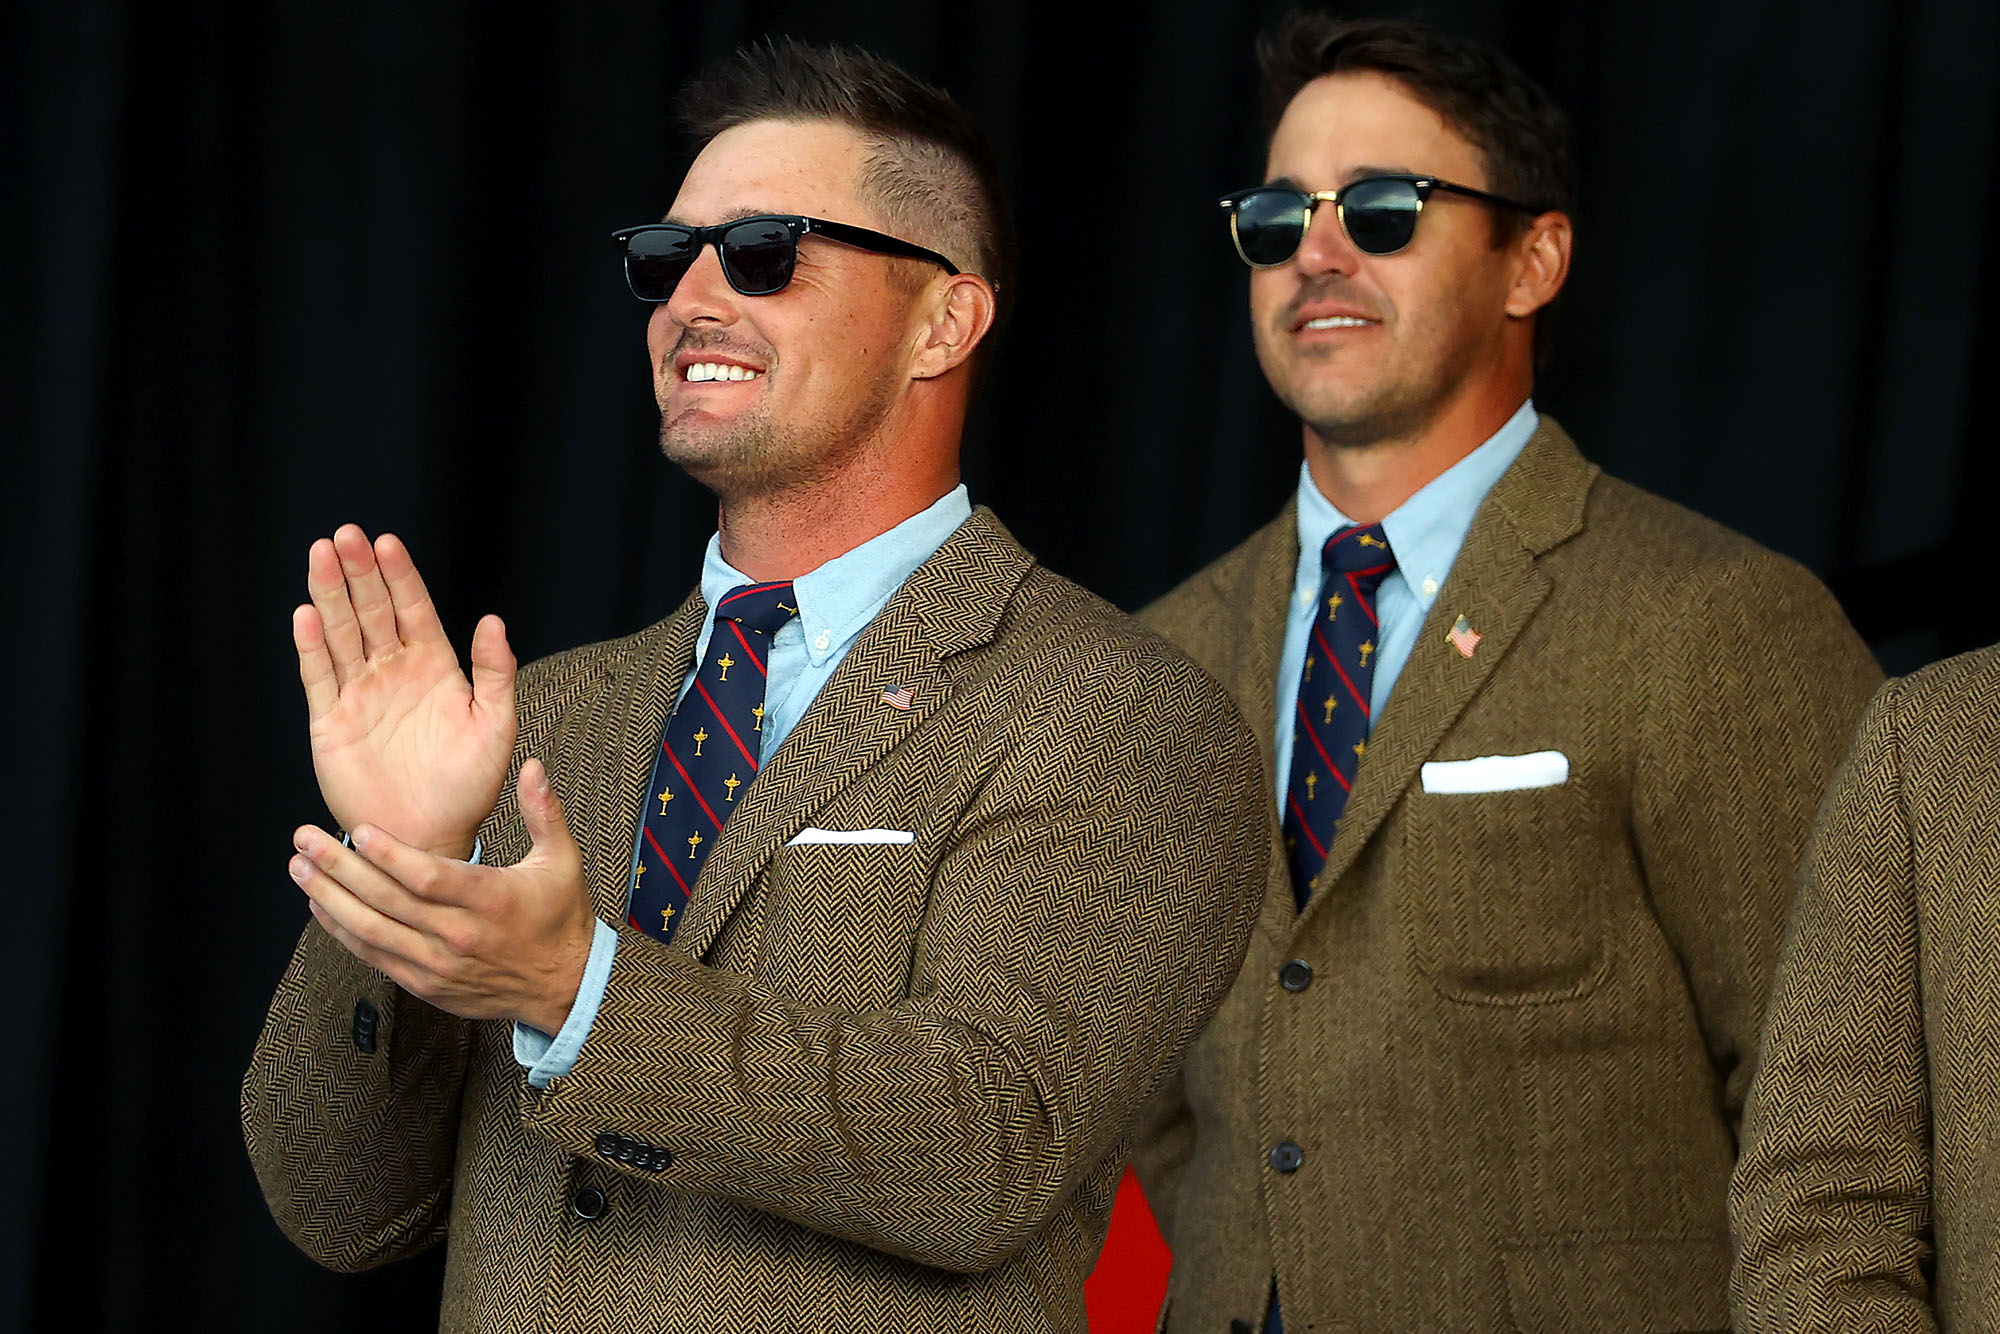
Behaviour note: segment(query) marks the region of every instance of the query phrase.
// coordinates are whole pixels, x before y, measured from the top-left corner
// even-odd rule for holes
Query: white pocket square
[[[1421,769],[1422,790],[1432,794],[1468,794],[1549,787],[1564,784],[1569,776],[1569,759],[1563,752],[1551,750],[1519,755],[1493,755],[1458,761],[1426,762]]]
[[[790,840],[786,846],[823,845],[898,845],[913,843],[914,836],[912,832],[886,829],[834,830],[806,827]]]

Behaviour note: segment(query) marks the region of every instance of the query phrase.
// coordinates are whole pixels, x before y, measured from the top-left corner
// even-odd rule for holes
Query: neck
[[[1488,393],[1459,395],[1416,431],[1359,444],[1329,445],[1309,424],[1302,426],[1306,464],[1315,486],[1344,515],[1356,523],[1378,523],[1434,479],[1470,454],[1501,428],[1528,397],[1532,383],[1525,377]]]
[[[959,483],[955,450],[926,467],[912,467],[906,459],[893,466],[864,460],[808,487],[722,500],[717,528],[723,559],[756,582],[795,579],[889,530],[938,501]]]

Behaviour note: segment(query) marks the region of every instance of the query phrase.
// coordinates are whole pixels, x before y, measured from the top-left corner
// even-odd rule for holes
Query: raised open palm
[[[516,664],[499,617],[483,617],[472,638],[470,679],[464,674],[409,553],[397,537],[385,534],[373,543],[351,523],[313,544],[308,560],[309,603],[295,610],[292,629],[308,706],[312,756],[323,795],[334,818],[346,830],[371,823],[414,847],[457,858],[468,854],[478,825],[497,802],[516,734],[514,688]]]

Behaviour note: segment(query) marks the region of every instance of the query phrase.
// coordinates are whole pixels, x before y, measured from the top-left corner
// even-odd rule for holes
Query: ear
[[[917,345],[910,372],[913,379],[939,378],[968,361],[992,327],[997,311],[996,295],[986,279],[976,274],[960,273],[933,288],[923,306],[925,317],[917,332]]]
[[[1554,300],[1565,282],[1570,263],[1573,235],[1571,222],[1567,215],[1558,211],[1550,211],[1537,216],[1517,244],[1518,269],[1507,295],[1506,313],[1517,318],[1529,316]]]

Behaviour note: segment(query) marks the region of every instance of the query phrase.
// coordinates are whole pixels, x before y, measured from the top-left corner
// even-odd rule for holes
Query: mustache
[[[1280,331],[1289,331],[1299,323],[1302,312],[1309,305],[1321,302],[1334,302],[1354,308],[1369,318],[1380,318],[1380,313],[1373,302],[1364,298],[1348,279],[1339,274],[1323,273],[1301,277],[1298,289],[1278,314],[1274,323]]]
[[[667,350],[665,361],[670,362],[683,351],[699,354],[716,352],[735,355],[767,365],[775,362],[775,351],[766,344],[721,331],[684,328],[672,347]]]

